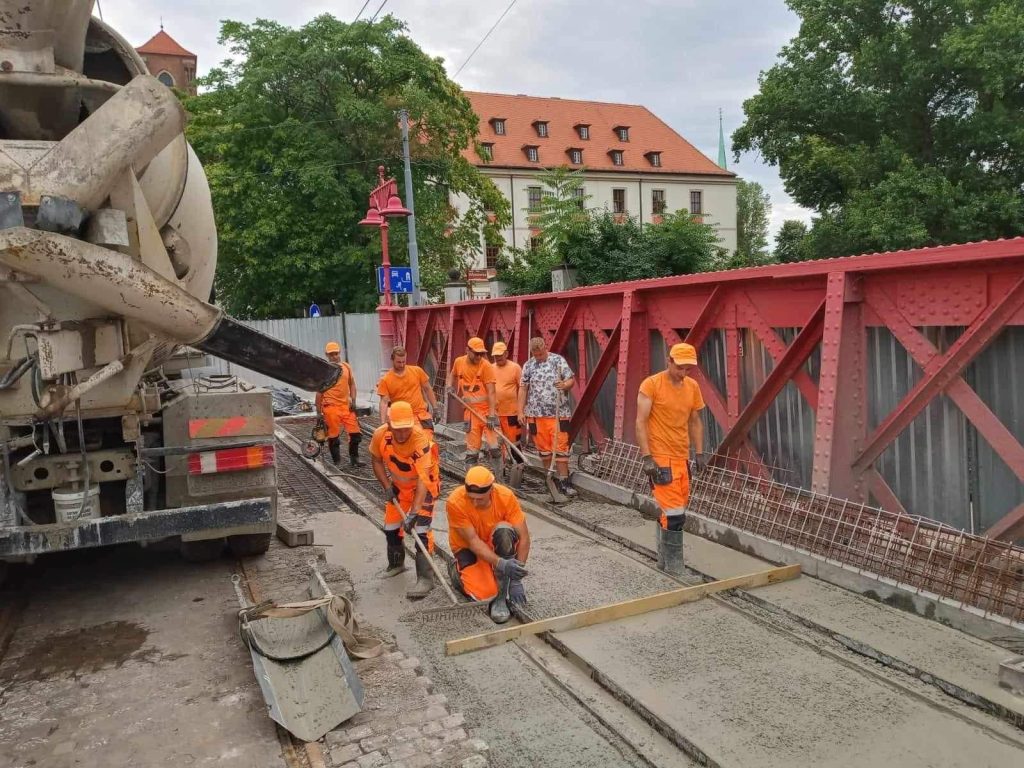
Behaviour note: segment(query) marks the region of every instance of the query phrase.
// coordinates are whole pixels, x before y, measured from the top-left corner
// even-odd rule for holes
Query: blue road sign
[[[394,294],[409,294],[413,293],[412,267],[388,267],[388,280],[390,292]],[[385,284],[384,267],[377,267],[378,293],[383,293]]]
[[[310,318],[317,318],[321,317],[321,311],[319,307],[316,303],[312,303],[309,308],[308,312]]]

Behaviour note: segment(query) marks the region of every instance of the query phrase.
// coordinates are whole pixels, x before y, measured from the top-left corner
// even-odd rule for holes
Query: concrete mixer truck
[[[226,542],[237,555],[265,551],[275,527],[276,482],[271,399],[267,391],[201,387],[164,370],[171,355],[184,344],[307,390],[318,391],[333,385],[339,370],[328,362],[247,328],[210,303],[218,241],[205,173],[183,134],[185,114],[175,95],[151,75],[133,47],[92,14],[93,0],[0,0],[0,561],[28,560],[43,553],[126,542],[178,541],[186,558],[203,559],[219,555]]]

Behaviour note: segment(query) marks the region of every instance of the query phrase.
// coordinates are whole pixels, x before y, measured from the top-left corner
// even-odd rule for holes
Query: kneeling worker
[[[446,501],[450,546],[455,562],[452,580],[455,587],[473,600],[492,600],[489,610],[493,622],[504,623],[512,616],[507,601],[524,602],[526,598],[521,579],[528,574],[524,567],[530,552],[530,537],[524,513],[512,490],[495,482],[494,474],[486,467],[477,465],[467,471],[464,484],[451,492]]]
[[[383,488],[387,497],[384,521],[388,566],[383,576],[391,577],[405,570],[405,550],[401,540],[407,532],[418,536],[429,552],[433,546],[431,527],[435,502],[440,493],[439,467],[432,441],[420,427],[410,404],[404,401],[394,401],[388,409],[388,422],[376,428],[369,449],[374,474]],[[417,580],[406,596],[413,599],[425,597],[434,587],[432,571],[426,555],[417,548],[415,561]]]
[[[705,405],[699,385],[691,376],[698,363],[695,349],[691,344],[679,343],[670,348],[666,370],[645,379],[640,386],[637,403],[636,436],[643,460],[643,470],[652,481],[654,497],[661,511],[657,542],[659,567],[671,573],[681,573],[683,569],[682,554],[683,530],[690,492],[689,460],[691,436],[695,448],[697,471],[703,470],[708,460],[703,451],[703,424],[700,413]]]

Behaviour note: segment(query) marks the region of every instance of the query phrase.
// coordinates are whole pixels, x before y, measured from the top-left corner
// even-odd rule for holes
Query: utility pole
[[[404,164],[405,202],[410,214],[408,218],[408,240],[409,256],[413,283],[412,306],[417,306],[421,304],[419,263],[418,262],[418,248],[416,236],[416,226],[409,143],[409,118],[407,110],[403,109],[399,112],[401,127]]]

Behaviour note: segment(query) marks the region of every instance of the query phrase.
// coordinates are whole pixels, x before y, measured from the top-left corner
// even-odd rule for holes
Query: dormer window
[[[502,135],[506,135],[506,120],[503,118],[492,118],[490,121],[495,134],[500,136]]]
[[[615,126],[613,130],[614,130],[616,134],[619,141],[624,142],[629,142],[629,126],[619,126]]]
[[[484,161],[489,162],[493,161],[493,143],[482,143],[480,146],[480,152],[481,156]]]
[[[582,140],[589,140],[589,130],[590,126],[587,124],[577,124],[575,127],[579,137]]]
[[[624,154],[622,150],[612,150],[608,153],[611,159],[612,163],[616,166],[620,166],[624,165]]]
[[[527,145],[523,147],[523,149],[529,162],[533,162],[534,163],[539,162],[539,149],[537,146]]]
[[[548,137],[548,123],[545,121],[535,121],[533,125],[539,137],[544,138]]]
[[[649,151],[645,155],[649,162],[652,167],[661,167],[661,153],[657,151]]]
[[[583,160],[583,150],[579,148],[571,148],[567,150],[571,164],[578,165],[582,164]]]

